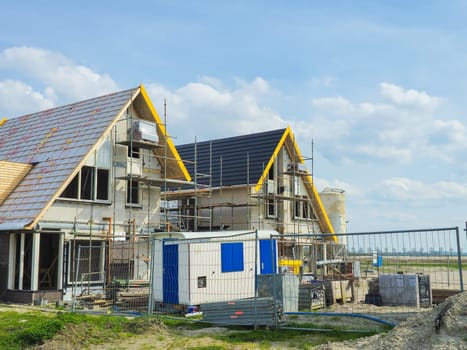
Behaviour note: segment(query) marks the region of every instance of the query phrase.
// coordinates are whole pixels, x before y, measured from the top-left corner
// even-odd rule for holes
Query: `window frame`
[[[134,207],[141,208],[142,206],[142,198],[141,187],[139,182],[132,179],[128,179],[126,182],[126,187],[125,192],[126,201],[125,206],[128,207]],[[133,201],[133,195],[136,194],[136,202],[130,201],[130,197]],[[130,187],[132,191],[132,192],[135,191],[136,193],[131,193],[131,198],[130,195]]]
[[[111,204],[110,194],[111,174],[111,170],[109,169],[84,165],[83,165],[76,175],[62,192],[59,197],[60,200],[71,201],[89,202],[96,203]],[[91,180],[89,198],[83,198],[83,169],[91,172],[92,176]],[[104,182],[106,187],[107,199],[102,199],[98,198],[99,194],[102,193],[102,187],[98,184],[103,182],[99,178],[99,174],[102,174],[103,170],[107,172],[106,177],[106,181]],[[71,191],[77,195],[74,197],[68,197],[62,196],[66,191],[70,191],[70,189],[74,189]]]
[[[108,135],[102,142],[88,157],[85,162],[74,177],[62,192],[58,198],[60,200],[93,203],[111,204],[112,167],[113,151],[111,135]],[[83,183],[83,173],[90,171],[91,174],[90,183],[87,182]],[[70,192],[77,195],[74,196],[61,196],[66,192]],[[87,185],[89,188],[87,197],[83,191]],[[104,192],[107,194],[101,197],[105,197],[107,199],[99,198]],[[105,175],[106,180],[102,181],[101,175]],[[106,187],[105,191],[102,186]]]

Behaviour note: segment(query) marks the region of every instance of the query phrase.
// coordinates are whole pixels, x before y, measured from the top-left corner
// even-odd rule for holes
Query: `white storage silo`
[[[335,233],[347,233],[346,207],[345,206],[345,191],[341,189],[331,188],[325,188],[319,195],[333,227]],[[346,236],[339,236],[339,243],[346,244]]]

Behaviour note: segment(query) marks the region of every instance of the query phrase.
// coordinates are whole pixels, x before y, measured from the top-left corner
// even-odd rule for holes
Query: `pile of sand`
[[[326,350],[365,349],[462,349],[467,349],[467,291],[451,297],[428,313],[422,313],[403,322],[386,334],[381,334],[355,341],[349,341],[318,346],[316,349]]]

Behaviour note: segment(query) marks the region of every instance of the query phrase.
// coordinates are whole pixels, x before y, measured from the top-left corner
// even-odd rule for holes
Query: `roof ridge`
[[[176,145],[176,147],[180,147],[187,146],[195,144],[195,143],[199,145],[202,144],[207,144],[211,142],[230,141],[236,140],[242,138],[246,138],[257,137],[261,135],[272,134],[277,132],[277,133],[281,132],[281,134],[287,130],[287,128],[279,128],[281,129],[277,129],[264,131],[253,133],[239,135],[219,138],[207,140],[205,141],[193,142],[181,144]]]

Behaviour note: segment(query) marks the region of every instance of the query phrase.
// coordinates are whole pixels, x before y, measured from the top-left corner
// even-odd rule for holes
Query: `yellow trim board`
[[[24,178],[29,172],[33,166],[32,164],[7,161],[0,160],[0,205],[6,200],[11,193]]]
[[[149,97],[149,96],[144,86],[141,83],[140,88],[141,94],[148,106],[151,112],[153,117],[165,138],[166,138],[167,144],[171,153],[173,154],[175,159],[187,181],[191,181],[191,177],[182,160],[178,152],[175,147],[171,138],[167,133],[165,126],[159,116]]]
[[[305,186],[307,185],[311,188],[312,192],[312,198],[316,206],[315,207],[320,224],[322,223],[321,229],[323,233],[330,233],[332,238],[336,242],[338,242],[337,236],[334,233],[334,229],[318,193],[313,183],[312,177],[308,174],[309,175],[305,175],[306,179]]]
[[[263,173],[255,187],[256,192],[260,192],[259,191],[265,180],[268,175],[269,171],[278,155],[290,131],[290,127],[288,127],[285,131],[275,149],[263,172]]]
[[[263,172],[263,173],[255,187],[256,193],[260,190],[267,176],[269,171],[277,157],[281,149],[286,143],[287,140],[290,140],[293,149],[298,161],[302,164],[304,163],[304,159],[298,146],[296,142],[290,126],[288,126],[284,132],[271,157]],[[289,155],[292,156],[292,150],[288,149]]]
[[[284,132],[264,170],[263,173],[255,187],[256,192],[259,192],[267,176],[269,171],[277,157],[282,147],[286,146],[289,156],[292,156],[292,152],[295,153],[296,159],[299,163],[304,164],[304,159],[296,141],[289,125]],[[304,176],[306,177],[305,185],[312,191],[309,194],[313,200],[313,204],[317,214],[320,227],[323,233],[330,233],[333,240],[336,242],[338,241],[337,236],[334,235],[334,230],[321,200],[318,192],[313,184],[311,175],[308,174]],[[291,147],[287,148],[287,141],[290,141]]]

